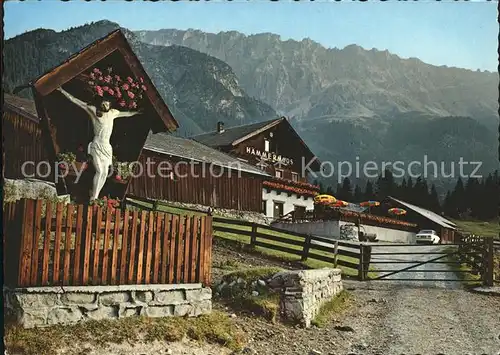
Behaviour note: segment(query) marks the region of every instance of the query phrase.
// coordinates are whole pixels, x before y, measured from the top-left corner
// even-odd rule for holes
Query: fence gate
[[[363,270],[369,270],[370,266],[377,273],[375,277],[369,277],[364,280],[371,281],[383,280],[387,281],[450,282],[476,282],[481,281],[486,285],[493,285],[493,239],[474,236],[461,236],[456,244],[423,245],[419,244],[385,244],[375,243],[365,244],[370,256],[369,261],[362,265]],[[466,273],[476,276],[469,278],[462,277]]]

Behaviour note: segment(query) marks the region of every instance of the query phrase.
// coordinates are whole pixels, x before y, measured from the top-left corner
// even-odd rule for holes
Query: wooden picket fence
[[[100,207],[46,202],[42,200],[28,200],[24,199],[13,203],[4,204],[4,258],[5,280],[7,285],[16,287],[70,285],[80,285],[158,284],[201,283],[209,286],[211,279],[212,216],[188,216],[149,211],[110,210]]]

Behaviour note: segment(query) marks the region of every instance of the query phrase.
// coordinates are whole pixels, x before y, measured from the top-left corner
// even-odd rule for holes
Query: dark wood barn
[[[150,166],[152,174],[146,173],[132,179],[128,191],[129,195],[134,196],[197,204],[211,207],[260,212],[262,201],[262,184],[264,179],[270,177],[266,173],[255,167],[217,150],[213,149],[191,139],[182,138],[163,133],[149,135],[139,160],[143,166]]]
[[[48,156],[42,138],[42,132],[34,103],[32,100],[27,99],[5,93],[4,100],[2,120],[3,152],[3,178],[12,179],[35,178],[48,181],[54,181],[53,169],[48,168]],[[36,169],[38,166],[38,173]]]

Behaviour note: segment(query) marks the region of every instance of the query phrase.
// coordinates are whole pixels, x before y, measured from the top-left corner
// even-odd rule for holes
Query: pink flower
[[[98,68],[94,68],[93,71],[94,73],[99,74],[100,74],[100,70]]]
[[[108,86],[104,86],[102,89],[103,91],[108,92],[109,88]]]
[[[103,81],[103,77],[101,75],[100,77],[99,75],[98,80]]]
[[[115,87],[115,95],[117,98],[121,98],[122,97],[121,90],[120,92],[119,88]]]
[[[144,79],[142,77],[139,79],[142,84],[144,81]]]
[[[117,82],[120,82],[121,80],[120,76],[116,75],[114,76],[116,77],[114,77]]]
[[[129,76],[128,78],[127,76],[127,80],[129,83],[133,83],[134,80]]]
[[[142,85],[141,88],[143,91],[147,91],[147,87],[144,85]]]
[[[95,77],[96,77],[94,73],[91,73],[90,76],[91,79],[95,79]]]
[[[114,95],[114,93],[113,89],[108,89],[108,93],[111,95]]]
[[[99,86],[95,86],[95,89],[96,91],[99,96],[103,96],[103,88]]]
[[[122,88],[125,90],[129,90],[129,85],[125,83],[125,84],[122,85]]]
[[[128,106],[128,107],[132,109],[132,108],[136,108],[137,107],[137,103],[135,101],[131,101]]]
[[[125,107],[126,104],[124,100],[123,100],[119,102],[119,104],[121,107]]]
[[[127,93],[129,98],[133,99],[135,96],[133,92],[129,91]]]
[[[111,77],[110,75],[107,75],[104,79],[105,82],[110,83],[112,78]]]

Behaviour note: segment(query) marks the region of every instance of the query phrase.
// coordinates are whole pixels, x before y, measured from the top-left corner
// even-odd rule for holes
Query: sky
[[[59,31],[104,19],[119,23],[123,27],[133,30],[156,30],[165,28],[186,29],[197,29],[207,32],[238,31],[248,35],[265,32],[277,33],[284,40],[309,38],[329,48],[342,48],[353,43],[367,49],[387,50],[404,58],[414,57],[431,64],[453,66],[467,69],[497,71],[498,61],[498,32],[497,11],[498,1],[479,0],[466,2],[442,1],[412,1],[362,2],[308,1],[292,2],[285,1],[273,2],[265,0],[205,1],[176,2],[168,1],[147,2],[138,0],[133,2],[115,0],[89,2],[78,0],[63,2],[56,0],[29,0],[21,2],[12,0],[4,3],[4,33],[6,39],[37,28],[45,28]]]

